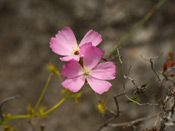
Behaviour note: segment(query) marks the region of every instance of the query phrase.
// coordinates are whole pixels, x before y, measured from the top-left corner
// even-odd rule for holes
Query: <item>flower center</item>
[[[92,69],[93,68],[89,68],[83,67],[83,74],[85,77],[86,78],[91,74],[93,74]]]
[[[74,45],[76,46],[72,46],[72,49],[74,53],[74,55],[79,55],[81,53],[79,52],[80,50],[78,46],[78,44]]]
[[[74,55],[79,55],[79,51],[78,50],[74,52]]]

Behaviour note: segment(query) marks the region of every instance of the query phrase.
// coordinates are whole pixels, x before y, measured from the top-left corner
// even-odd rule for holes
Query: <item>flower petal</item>
[[[87,80],[92,89],[96,92],[96,93],[101,94],[108,91],[109,89],[112,85],[112,84],[107,81],[97,79],[90,76],[90,77],[87,78]]]
[[[90,47],[92,46],[92,43],[91,42],[84,44],[78,48],[80,48],[81,55],[84,56],[85,51]]]
[[[92,42],[93,47],[94,46],[97,46],[102,40],[102,39],[101,35],[96,32],[97,31],[89,30],[85,35],[81,41],[80,44],[80,46],[86,43]]]
[[[92,72],[94,72],[90,75],[93,76],[95,78],[101,79],[104,80],[110,80],[115,79],[116,67],[114,63],[112,62],[106,62],[98,64],[95,68],[93,68]]]
[[[50,41],[50,47],[54,53],[55,52],[57,54],[65,56],[63,55],[69,55],[73,53],[72,46],[76,45],[77,43],[76,39],[73,32],[72,31],[70,27],[66,27],[64,28],[56,34],[56,37],[52,37]]]
[[[63,61],[68,61],[72,60],[79,61],[80,57],[79,55],[73,55],[71,56],[61,57],[60,60]]]
[[[89,47],[88,47],[85,52],[84,55],[83,63],[85,67],[93,68],[94,67],[99,63],[104,53],[104,51],[100,49],[93,46]]]
[[[64,65],[63,68],[61,75],[64,77],[71,78],[76,77],[82,75],[82,68],[80,64],[76,61],[74,60],[72,60],[67,63],[69,64]]]
[[[84,84],[85,82],[85,78],[82,76],[78,76],[78,77],[67,79],[66,80],[62,82],[62,86],[71,91],[76,92],[80,90]]]

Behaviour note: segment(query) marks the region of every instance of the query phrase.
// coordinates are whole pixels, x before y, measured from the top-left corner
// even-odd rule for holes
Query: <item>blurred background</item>
[[[147,1],[134,0],[73,0],[0,0],[0,101],[11,96],[20,95],[20,97],[3,105],[3,113],[10,113],[15,115],[20,114],[25,114],[28,103],[34,106],[46,82],[49,72],[45,66],[49,63],[53,63],[61,71],[64,62],[59,61],[59,56],[53,53],[49,47],[50,38],[55,36],[57,32],[66,26],[70,26],[79,42],[88,30],[93,29],[102,35],[104,41],[99,45],[104,51],[108,52],[131,30],[138,21],[142,19],[145,15],[159,0],[145,0]],[[153,99],[153,94],[160,91],[156,87],[154,75],[148,62],[144,61],[140,56],[141,55],[145,58],[149,58],[161,55],[159,59],[155,61],[156,70],[161,71],[163,65],[167,60],[169,52],[175,52],[175,0],[168,0],[151,18],[148,22],[134,34],[132,38],[122,47],[121,52],[125,63],[126,71],[131,64],[132,68],[130,74],[132,78],[137,80],[137,84],[141,85],[148,81],[149,84],[148,91],[143,98],[142,102],[155,102]],[[77,105],[72,98],[66,102],[58,109],[45,118],[31,120],[37,131],[40,131],[40,126],[44,126],[46,131],[95,131],[109,116],[100,114],[97,109],[98,99],[94,92],[87,92],[81,99]],[[154,107],[140,107],[133,104],[126,104],[127,98],[121,97],[119,101],[121,116],[112,123],[123,122],[156,113],[158,109]],[[47,108],[51,107],[59,101],[63,96],[61,82],[57,77],[53,77],[42,103]],[[110,59],[116,63],[117,69],[116,79],[112,81],[113,86],[110,91],[111,95],[107,105],[109,109],[116,110],[114,100],[111,96],[122,93],[122,80],[121,67],[115,54]],[[33,131],[28,120],[15,120],[8,123],[16,127],[21,131]],[[110,128],[106,127],[102,131],[114,131],[118,130],[127,131],[133,130],[133,128]],[[155,119],[148,121],[138,128],[138,130],[153,127],[152,123]],[[127,82],[127,92],[132,98],[134,89],[133,85]],[[106,96],[107,94],[98,97]]]

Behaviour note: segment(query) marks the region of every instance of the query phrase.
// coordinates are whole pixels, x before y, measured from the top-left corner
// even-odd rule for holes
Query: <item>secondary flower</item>
[[[59,54],[57,55],[65,56],[59,59],[63,61],[68,61],[72,59],[79,61],[80,57],[83,55],[80,50],[81,50],[81,46],[87,43],[91,42],[93,46],[97,46],[102,40],[102,39],[101,35],[96,32],[92,30],[89,30],[85,35],[81,41],[79,45],[78,44],[74,34],[70,27],[64,27],[60,32],[59,30],[55,37],[52,37],[50,41],[50,47],[54,53]]]
[[[80,65],[77,61],[73,60],[69,61],[63,68],[62,72],[62,76],[67,77],[67,78],[62,84],[65,88],[74,92],[80,91],[86,80],[88,83],[94,91],[100,94],[101,94],[109,90],[109,88],[113,85],[107,81],[105,80],[111,80],[115,79],[116,67],[114,63],[113,62],[109,62],[99,63],[104,53],[105,52],[100,49],[95,47],[90,43],[84,45],[88,46],[87,47],[84,53],[83,62],[83,66]]]

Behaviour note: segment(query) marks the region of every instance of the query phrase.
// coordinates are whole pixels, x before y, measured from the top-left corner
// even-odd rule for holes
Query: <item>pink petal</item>
[[[62,86],[71,91],[76,92],[80,90],[84,84],[85,82],[85,78],[82,76],[78,76],[78,77],[67,79],[66,80],[62,82]]]
[[[93,47],[94,46],[97,46],[102,40],[102,39],[101,35],[96,32],[92,30],[89,30],[85,35],[83,38],[80,43],[80,46],[86,43],[92,42]]]
[[[54,53],[55,52],[57,54],[65,56],[63,55],[69,55],[73,53],[72,46],[76,45],[77,43],[76,39],[73,32],[72,32],[71,28],[67,27],[64,28],[56,34],[56,37],[52,37],[50,41],[50,47]]]
[[[112,84],[107,81],[97,79],[92,77],[88,77],[87,80],[89,84],[94,91],[99,94],[101,94],[108,91],[109,89],[112,85]]]
[[[69,55],[71,56],[61,57],[60,60],[63,61],[68,61],[72,60],[79,61],[80,57],[79,55],[71,55],[73,56]]]
[[[83,56],[86,50],[90,47],[92,47],[92,43],[91,42],[84,44],[78,48],[80,48],[81,55]]]
[[[95,68],[93,68],[92,72],[94,72],[90,75],[93,76],[95,78],[105,80],[110,80],[115,79],[116,67],[114,63],[112,62],[106,62],[98,64]]]
[[[72,60],[67,63],[69,64],[64,65],[63,68],[61,75],[64,77],[72,78],[75,77],[82,75],[82,68],[80,64],[76,61],[74,60]]]
[[[104,51],[100,49],[93,46],[89,47],[88,47],[85,52],[84,55],[83,63],[85,67],[89,67],[92,68],[96,66],[100,61],[104,53]]]
[[[61,42],[57,39],[53,37],[52,37],[50,41],[50,47],[55,54],[56,52],[56,54],[64,56],[64,55],[68,55],[72,54],[73,50],[72,52],[72,49],[65,44],[63,43],[59,43]]]

